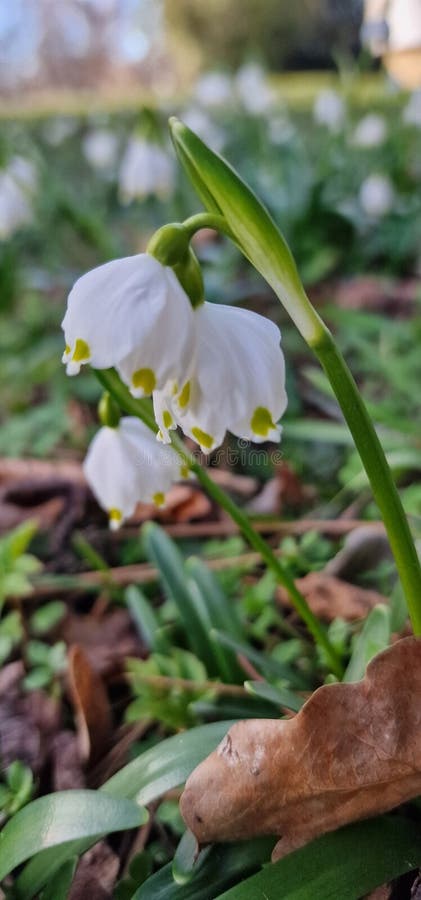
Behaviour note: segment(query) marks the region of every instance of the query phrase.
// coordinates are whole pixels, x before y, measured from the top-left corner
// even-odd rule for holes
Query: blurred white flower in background
[[[0,239],[8,238],[20,228],[33,220],[33,210],[32,203],[37,187],[37,172],[33,163],[29,160],[19,156],[14,156],[0,173]]]
[[[266,74],[263,68],[255,63],[250,63],[242,66],[235,75],[235,88],[238,95],[245,110],[251,115],[255,115],[267,113],[272,106],[274,101],[274,92],[268,83]]]
[[[194,95],[197,101],[205,107],[215,107],[228,105],[232,101],[233,95],[233,87],[231,78],[225,73],[215,71],[206,73],[200,77],[196,83],[194,91]]]
[[[98,128],[87,133],[82,140],[82,147],[84,155],[91,166],[95,169],[105,173],[113,169],[116,165],[119,146],[118,137],[111,130],[103,128]]]
[[[130,138],[121,163],[119,177],[119,191],[122,202],[126,204],[137,198],[143,198],[150,195],[156,195],[163,199],[168,198],[173,192],[175,184],[175,164],[173,159],[165,149],[159,144],[140,136],[135,135]]]
[[[133,514],[138,502],[153,503],[159,507],[165,506],[165,496],[172,484],[187,474],[177,454],[171,447],[158,444],[154,434],[145,424],[135,417],[122,417],[116,427],[104,426],[98,431],[89,448],[83,467],[85,477],[99,503],[108,514],[111,530],[118,529],[124,520]]]
[[[51,146],[54,147],[60,146],[61,144],[75,133],[78,127],[78,123],[75,118],[57,117],[57,116],[49,119],[43,127],[42,132],[44,140]]]
[[[379,146],[384,142],[387,136],[387,125],[385,119],[382,115],[375,113],[370,113],[361,118],[357,125],[352,136],[352,142],[356,147],[367,148]]]
[[[391,211],[394,205],[395,195],[392,183],[388,177],[379,173],[373,173],[364,180],[360,188],[359,195],[359,201],[362,208],[368,217],[372,219],[380,219]]]
[[[184,124],[193,131],[209,146],[215,151],[220,152],[225,144],[226,138],[224,133],[220,127],[213,122],[205,110],[192,106],[185,110],[182,115],[182,119]]]
[[[407,124],[412,125],[421,129],[421,89],[412,93],[408,102],[403,111],[403,121]]]
[[[270,117],[268,121],[268,133],[270,141],[277,146],[281,146],[289,143],[296,135],[296,129],[287,114],[282,114],[275,117]]]
[[[346,110],[344,102],[340,95],[334,89],[326,89],[319,92],[315,100],[313,108],[313,114],[315,121],[319,124],[324,126],[333,132],[340,132],[345,120]]]

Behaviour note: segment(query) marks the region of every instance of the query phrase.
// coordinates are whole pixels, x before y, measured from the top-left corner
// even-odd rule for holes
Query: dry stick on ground
[[[143,563],[111,568],[105,572],[97,571],[89,571],[79,575],[67,576],[51,575],[34,578],[33,582],[34,590],[29,599],[53,595],[59,592],[91,591],[106,587],[123,587],[133,583],[142,584],[148,584],[157,580],[159,574],[156,568],[147,563]],[[262,557],[256,552],[249,552],[232,557],[206,560],[207,567],[215,571],[220,571],[240,566],[251,567],[259,565]],[[322,521],[316,523],[311,520],[303,520],[307,527],[301,531],[291,528],[303,523],[278,523],[278,534],[283,527],[285,534],[304,533],[316,526],[316,530],[330,533],[327,529],[317,526],[330,525],[342,525],[341,529],[337,530],[336,535],[345,534],[362,524],[359,520],[342,522],[326,523]],[[382,527],[380,523],[373,523],[373,528]],[[275,550],[276,555],[282,556],[282,550]],[[199,536],[198,532],[193,530],[194,535]],[[270,530],[275,531],[272,523]],[[170,533],[170,529],[165,530]]]

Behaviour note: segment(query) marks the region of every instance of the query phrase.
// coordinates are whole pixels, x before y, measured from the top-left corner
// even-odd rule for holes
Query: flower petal
[[[87,273],[76,282],[69,296],[67,311],[62,324],[65,336],[66,348],[63,360],[67,363],[69,374],[75,374],[83,363],[90,362],[99,369],[117,366],[124,361],[122,374],[129,372],[131,377],[136,370],[152,369],[150,373],[138,382],[148,387],[139,394],[149,393],[161,379],[161,370],[165,369],[165,381],[178,352],[192,346],[194,339],[194,320],[191,305],[172,269],[164,266],[148,253],[111,261]],[[176,319],[180,320],[183,334],[178,340],[169,332],[168,321],[173,326]]]

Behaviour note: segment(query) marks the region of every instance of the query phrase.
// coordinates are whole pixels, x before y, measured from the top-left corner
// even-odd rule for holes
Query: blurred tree
[[[332,64],[332,52],[351,53],[358,47],[359,31],[362,15],[362,0],[303,0],[295,4],[286,0],[209,0],[205,3],[201,0],[165,0],[165,18],[176,50],[181,57],[190,51],[197,57],[198,52],[205,67],[226,66],[234,69],[248,56],[259,56],[271,69],[292,68],[323,68]]]

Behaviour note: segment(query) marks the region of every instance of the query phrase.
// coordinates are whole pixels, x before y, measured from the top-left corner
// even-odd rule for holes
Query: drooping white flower
[[[421,128],[421,90],[417,90],[412,93],[406,106],[403,111],[403,120],[405,124],[412,125],[418,128]]]
[[[205,107],[215,107],[228,105],[232,101],[233,93],[233,87],[231,79],[228,75],[222,72],[213,71],[203,74],[198,80],[196,84],[194,94],[197,101]]]
[[[280,332],[276,325],[256,313],[228,306],[205,303],[195,311],[197,326],[197,344],[195,365],[192,373],[176,394],[167,390],[154,392],[154,409],[162,440],[169,440],[169,430],[178,423],[184,432],[199,444],[203,452],[208,453],[222,443],[227,429],[240,438],[256,442],[280,439],[281,430],[277,423],[287,405],[284,358],[280,346]]]
[[[85,476],[97,500],[108,514],[111,529],[116,529],[133,513],[138,502],[153,503],[158,506],[165,506],[165,495],[172,484],[186,474],[178,456],[172,447],[157,444],[154,433],[139,419],[132,417],[123,417],[116,428],[104,426],[98,431],[89,448],[83,467]]]
[[[381,218],[391,211],[394,203],[394,191],[392,183],[388,177],[379,173],[375,173],[368,176],[363,182],[360,188],[359,195],[359,201],[362,208],[368,217],[373,219],[377,219]]]
[[[242,66],[238,71],[235,77],[235,87],[238,95],[245,110],[252,115],[266,114],[273,104],[274,100],[274,93],[267,81],[266,74],[260,65],[254,63],[250,63]]]
[[[352,143],[357,147],[366,148],[374,147],[383,144],[387,136],[387,126],[384,117],[376,113],[370,113],[361,118],[355,129],[352,139]]]
[[[82,141],[82,147],[85,158],[94,169],[104,172],[113,168],[116,164],[118,149],[118,138],[110,129],[98,128],[87,133]]]
[[[7,238],[20,228],[32,221],[33,215],[32,201],[36,190],[37,182],[37,176],[35,167],[31,161],[15,155],[9,162],[6,168],[0,172],[0,238]]]
[[[313,108],[313,115],[316,122],[324,126],[333,132],[340,132],[345,119],[345,104],[341,97],[335,90],[330,89],[326,89],[319,92],[315,100]]]
[[[155,195],[164,199],[172,194],[175,182],[175,172],[174,161],[162,146],[157,143],[135,135],[130,138],[121,163],[119,178],[119,189],[122,202],[126,204],[137,198],[143,198],[149,195]]]
[[[89,362],[96,368],[116,367],[135,397],[148,395],[156,388],[162,388],[168,382],[180,381],[189,371],[194,353],[195,331],[194,313],[188,297],[171,268],[163,265],[152,255],[145,253],[107,263],[87,273],[76,282],[69,296],[67,310],[62,324],[66,345],[63,360],[70,375],[77,374],[82,364]]]

